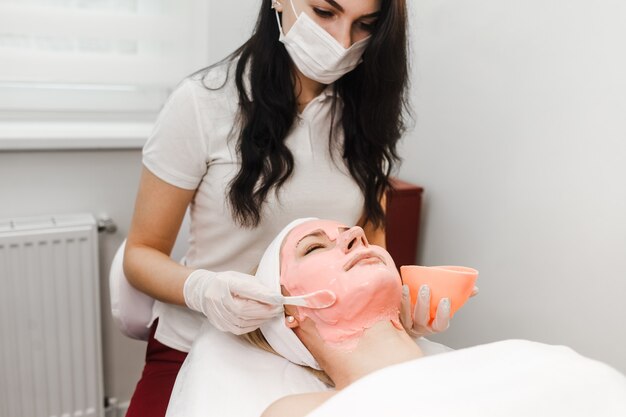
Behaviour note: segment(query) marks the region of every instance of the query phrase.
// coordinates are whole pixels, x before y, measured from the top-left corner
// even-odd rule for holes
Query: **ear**
[[[285,318],[285,323],[288,328],[293,329],[299,327],[299,322],[294,316],[288,315]]]
[[[274,0],[272,2],[272,9],[273,9],[278,12],[281,13],[283,12],[283,6],[281,2]]]

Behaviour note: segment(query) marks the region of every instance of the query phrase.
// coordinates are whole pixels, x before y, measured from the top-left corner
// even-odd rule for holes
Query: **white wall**
[[[228,1],[208,0],[210,3],[210,20],[209,24],[210,50],[212,59],[216,61],[225,57],[231,53],[248,39],[252,33],[261,2],[260,0],[237,0],[236,5],[232,2]]]
[[[478,0],[470,1],[424,0],[413,4],[414,104],[417,128],[403,142],[404,165],[400,176],[424,186],[426,207],[419,262],[426,265],[457,264],[479,268],[480,296],[470,301],[454,319],[450,330],[436,339],[457,348],[506,338],[524,338],[572,347],[581,353],[606,362],[626,373],[626,214],[626,23],[626,3],[620,0],[585,1],[581,0]]]
[[[99,234],[103,354],[106,395],[124,400],[129,399],[142,369],[146,343],[131,340],[123,336],[114,325],[110,312],[108,285],[109,265],[116,250],[128,232],[141,165],[139,150],[110,151],[17,152],[0,152],[0,218],[65,213],[87,212],[96,215],[106,213],[115,221],[119,228],[116,234]]]
[[[141,167],[141,153],[139,149],[127,150],[49,151],[9,152],[0,150],[0,218],[58,213],[88,212],[97,215],[107,213],[120,228],[114,235],[104,234],[99,235],[104,369],[106,396],[115,397],[121,402],[129,401],[144,364],[145,343],[126,338],[116,328],[110,313],[108,282],[109,266],[116,250],[126,236],[129,228]],[[208,0],[209,17],[206,21],[209,34],[209,63],[219,60],[232,51],[249,37],[258,9],[258,0],[238,0],[238,7],[233,7],[231,2]],[[199,39],[194,48],[202,48],[207,44]]]

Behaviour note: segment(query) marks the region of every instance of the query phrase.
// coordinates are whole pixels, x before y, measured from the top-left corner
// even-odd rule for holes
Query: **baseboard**
[[[108,405],[105,409],[105,417],[123,417],[125,416],[129,406],[129,401],[125,401],[120,403],[116,398],[108,398]]]

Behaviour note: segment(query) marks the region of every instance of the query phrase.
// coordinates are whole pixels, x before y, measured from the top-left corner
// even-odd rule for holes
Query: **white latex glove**
[[[189,308],[204,314],[217,329],[238,335],[250,332],[256,329],[264,322],[282,312],[282,305],[276,305],[276,295],[258,282],[253,276],[233,271],[227,271],[218,273],[200,269],[193,272],[189,275],[185,282],[183,291],[186,304]]]
[[[448,298],[442,298],[438,304],[435,317],[431,323],[430,314],[430,289],[427,284],[420,287],[414,310],[411,312],[411,303],[409,289],[407,285],[403,285],[402,294],[402,301],[400,318],[405,330],[413,337],[419,337],[430,334],[443,332],[448,329],[450,322],[450,302]],[[479,293],[476,286],[471,295],[472,297]]]

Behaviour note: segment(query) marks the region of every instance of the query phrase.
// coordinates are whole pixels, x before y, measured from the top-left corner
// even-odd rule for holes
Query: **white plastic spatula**
[[[308,294],[296,296],[285,296],[281,295],[277,296],[277,301],[282,304],[287,305],[293,305],[311,308],[314,309],[323,309],[332,306],[336,300],[336,296],[331,290],[320,290]]]

